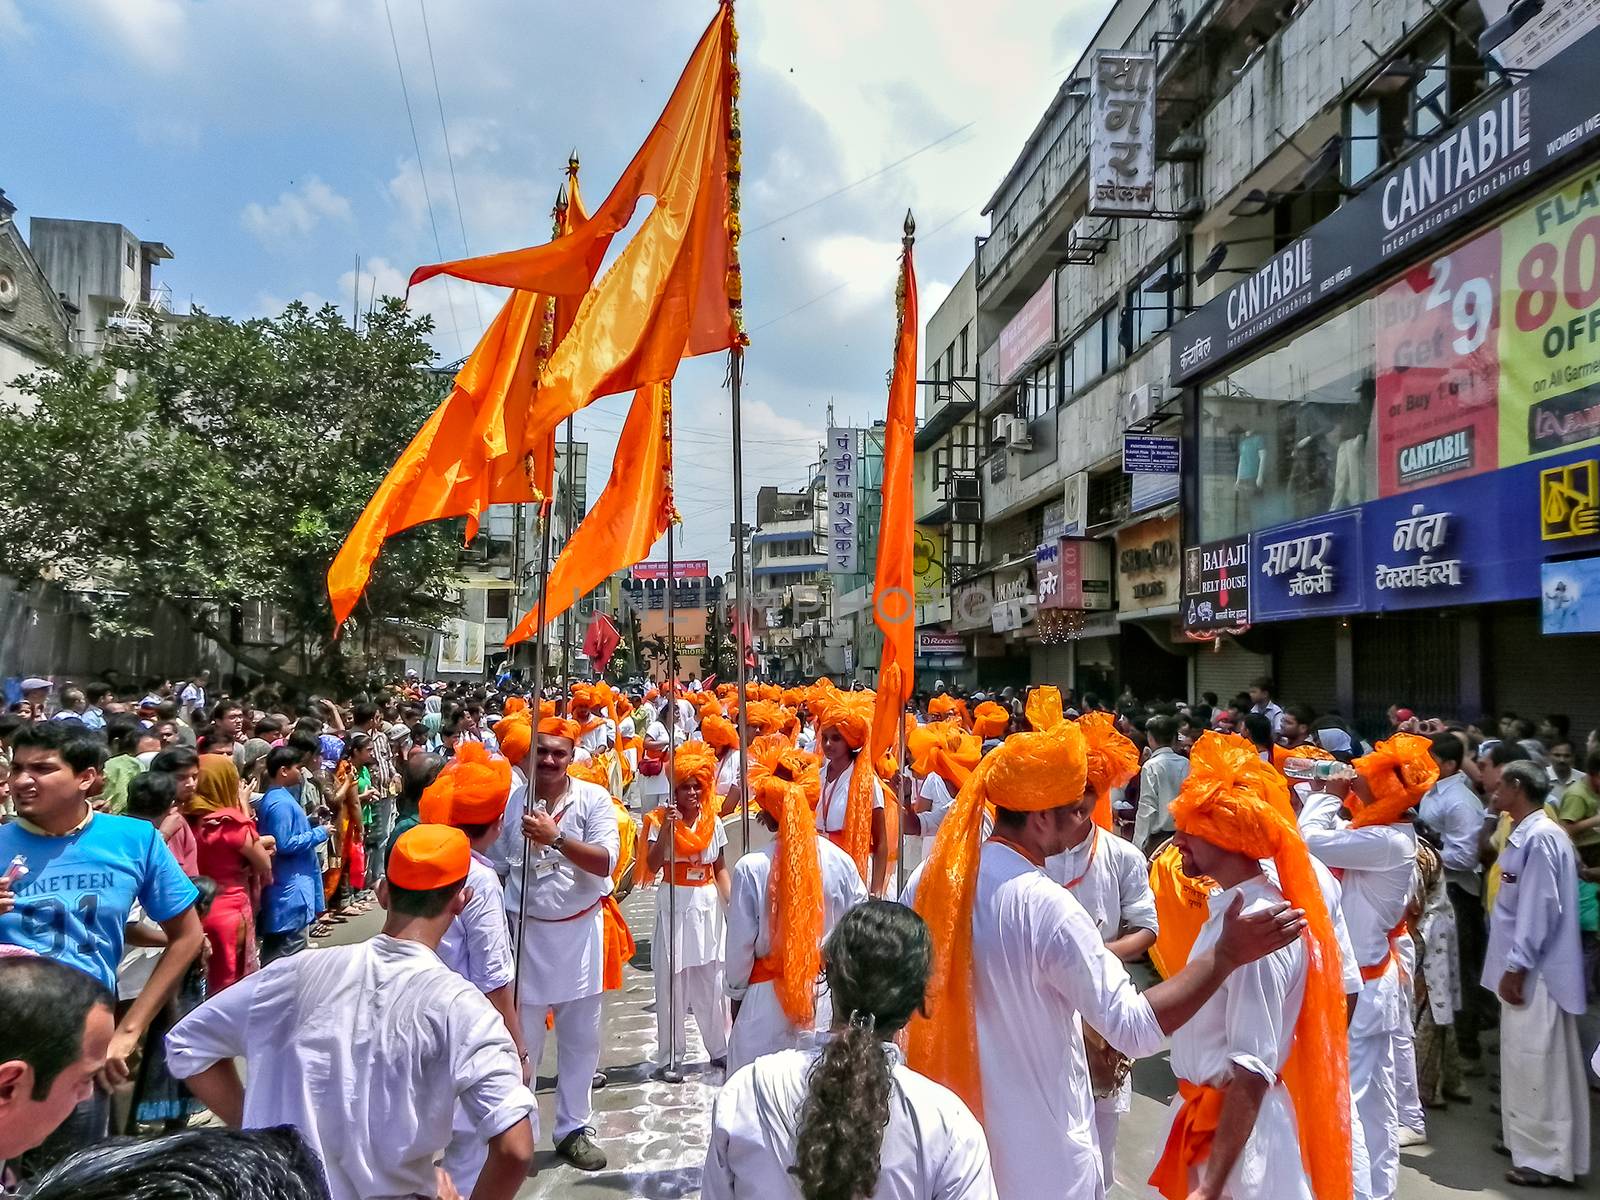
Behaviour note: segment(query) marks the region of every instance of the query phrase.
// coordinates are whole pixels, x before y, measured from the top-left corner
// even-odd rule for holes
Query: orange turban
[[[1378,744],[1371,754],[1355,759],[1352,764],[1365,781],[1372,798],[1370,803],[1363,804],[1353,791],[1350,800],[1355,809],[1351,824],[1355,827],[1394,823],[1418,803],[1423,795],[1437,782],[1439,770],[1430,753],[1431,739],[1417,734],[1399,733]]]
[[[876,782],[874,768],[869,755],[860,753],[867,741],[873,716],[873,699],[867,692],[836,693],[823,709],[819,719],[819,730],[836,729],[855,755],[851,773],[841,845],[855,862],[864,882],[871,882],[872,827]]]
[[[541,721],[546,718],[556,717],[557,713],[557,706],[555,701],[551,700],[540,700],[539,713]]]
[[[520,713],[528,711],[528,703],[523,697],[513,695],[506,700],[503,710],[503,717],[508,718]]]
[[[698,778],[706,795],[710,796],[714,790],[717,762],[715,755],[711,748],[704,741],[688,741],[676,749],[673,759],[673,769],[676,782],[682,783]]]
[[[512,781],[510,765],[506,759],[490,755],[480,742],[464,742],[421,797],[419,815],[423,823],[458,826],[488,824],[504,814]]]
[[[452,885],[465,879],[471,859],[468,839],[459,829],[438,824],[419,824],[404,832],[396,841],[389,855],[385,872],[392,885],[411,891],[427,891]]]
[[[936,720],[958,719],[964,727],[971,727],[971,718],[966,701],[946,694],[933,696],[929,703],[928,710],[930,717]]]
[[[702,723],[700,732],[704,741],[714,749],[736,749],[739,743],[738,730],[732,722],[717,713],[706,716]]]
[[[975,734],[982,740],[1003,737],[1010,723],[1010,713],[1003,706],[991,701],[984,701],[978,705],[974,713],[972,727]]]
[[[1096,802],[1093,817],[1096,824],[1109,831],[1113,828],[1112,790],[1124,786],[1140,769],[1139,752],[1131,741],[1116,729],[1114,716],[1103,712],[1089,712],[1078,720],[1078,726],[1084,734],[1088,750],[1088,784],[1095,794]]]
[[[610,783],[608,766],[604,755],[569,764],[567,773],[569,777],[584,782],[588,782],[609,790]]]
[[[525,703],[514,697],[507,705],[506,714],[492,727],[502,753],[511,763],[523,762],[527,757],[532,743],[532,722]],[[513,709],[511,704],[519,704],[518,708]]]
[[[912,769],[919,776],[937,775],[959,790],[982,758],[981,742],[975,735],[964,733],[951,723],[942,722],[910,729],[907,735],[907,750]]]
[[[1338,946],[1321,888],[1297,824],[1283,777],[1260,757],[1255,745],[1243,737],[1207,732],[1192,748],[1190,773],[1170,807],[1178,832],[1255,859],[1272,859],[1285,900],[1305,912],[1308,928],[1304,943],[1307,967],[1306,986],[1289,1056],[1282,1073],[1301,1129],[1325,1131],[1301,1140],[1301,1151],[1314,1195],[1325,1200],[1349,1200],[1352,1176],[1346,1011]],[[1165,1196],[1188,1195],[1187,1178],[1178,1182],[1176,1165],[1164,1156],[1152,1184],[1167,1166],[1175,1168],[1166,1186],[1157,1185]]]
[[[577,722],[569,719],[549,716],[540,721],[538,731],[540,735],[550,735],[571,741],[575,746],[581,735],[581,728]]]
[[[746,704],[744,709],[747,726],[761,734],[777,733],[782,725],[782,716],[776,705],[766,701],[752,700]]]
[[[988,802],[1015,812],[1043,811],[1079,801],[1086,786],[1087,750],[1082,732],[1074,723],[1060,721],[1039,731],[1013,735],[983,759],[962,788],[938,831],[915,898],[915,909],[927,921],[933,944],[933,972],[927,995],[928,1018],[914,1017],[909,1026],[908,1064],[951,1089],[981,1118],[983,1097],[976,1042],[972,916],[976,893],[983,818]]]

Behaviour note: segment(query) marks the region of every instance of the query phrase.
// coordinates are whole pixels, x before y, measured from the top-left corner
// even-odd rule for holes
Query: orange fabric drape
[[[1150,861],[1149,878],[1157,912],[1158,937],[1150,950],[1151,961],[1163,978],[1170,978],[1187,964],[1195,940],[1209,916],[1209,897],[1217,885],[1207,877],[1194,878],[1184,874],[1177,845],[1169,843]]]
[[[671,522],[673,511],[671,479],[671,443],[667,436],[671,384],[651,384],[638,390],[623,426],[608,483],[557,558],[546,591],[545,624],[549,625],[612,574],[644,559]],[[522,619],[506,640],[512,645],[532,636],[539,619],[537,607]]]
[[[884,635],[870,738],[870,758],[878,761],[884,754],[897,755],[903,714],[913,688],[915,645],[915,613],[913,459],[915,429],[919,323],[913,255],[909,239],[904,247],[897,290],[898,323],[884,437],[882,499],[873,591],[874,622]]]
[[[467,541],[476,536],[480,514],[492,504],[528,502],[550,494],[554,461],[554,424],[545,437],[531,437],[527,424],[539,375],[552,349],[560,343],[576,314],[577,301],[519,289],[509,297],[456,376],[452,390],[392,466],[347,537],[329,569],[327,580],[336,626],[348,618],[367,583],[384,541],[400,531],[439,519],[462,516],[468,519]],[[569,164],[565,203],[557,206],[554,231],[559,235],[588,220],[578,191],[576,163]]]
[[[815,983],[820,970],[824,910],[820,853],[811,800],[816,781],[815,768],[809,774],[809,782],[783,780],[764,763],[752,763],[751,788],[758,806],[778,825],[766,898],[771,933],[769,954],[756,963],[750,982],[772,981],[778,1002],[789,1022],[797,1029],[809,1029],[815,1016]]]
[[[1419,803],[1422,796],[1437,782],[1439,770],[1430,752],[1430,738],[1408,733],[1398,733],[1376,745],[1372,753],[1354,760],[1353,765],[1364,781],[1371,800],[1363,804],[1359,789],[1352,792],[1348,802],[1353,811],[1352,826],[1357,828],[1394,823]]]
[[[1189,1173],[1191,1167],[1208,1159],[1219,1122],[1225,1092],[1216,1088],[1180,1079],[1177,1086],[1183,1103],[1172,1125],[1162,1153],[1148,1181],[1166,1200],[1186,1200],[1190,1196]]]
[[[1115,718],[1109,713],[1090,711],[1077,720],[1088,747],[1088,785],[1095,794],[1094,823],[1103,829],[1112,832],[1114,820],[1112,793],[1116,788],[1125,786],[1140,769],[1139,752],[1130,739],[1116,729]]]
[[[633,956],[636,951],[635,941],[618,904],[613,895],[608,895],[602,900],[601,907],[603,922],[603,991],[621,990],[623,984],[623,967]]]
[[[738,311],[742,290],[736,254],[739,133],[734,111],[738,80],[732,6],[725,0],[700,40],[663,113],[614,189],[584,226],[545,245],[419,268],[410,278],[413,285],[440,274],[496,285],[566,295],[586,294],[569,334],[553,352],[541,379],[538,403],[529,423],[529,438],[537,440],[591,400],[670,380],[682,358],[730,349],[744,342]],[[646,194],[656,201],[634,236],[593,288],[587,283]]]

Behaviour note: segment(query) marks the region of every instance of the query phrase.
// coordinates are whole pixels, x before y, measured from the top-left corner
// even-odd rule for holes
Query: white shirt
[[[1577,859],[1569,836],[1541,807],[1514,827],[1500,858],[1501,883],[1490,917],[1489,937],[1481,983],[1494,992],[1507,970],[1527,970],[1527,990],[1541,977],[1556,1004],[1568,1014],[1583,1015],[1587,1003],[1577,905]]]
[[[1190,771],[1191,763],[1169,746],[1156,748],[1141,768],[1138,802],[1133,841],[1134,846],[1143,847],[1149,837],[1157,833],[1169,833],[1175,828],[1169,808]]]
[[[729,752],[718,764],[715,782],[715,792],[720,797],[725,797],[732,788],[739,785],[741,773],[740,765],[741,755],[736,749]]]
[[[1251,712],[1266,716],[1270,722],[1273,734],[1277,735],[1280,731],[1280,727],[1284,714],[1282,708],[1274,701],[1270,699],[1253,705]]]
[[[1191,1019],[1172,1034],[1171,1067],[1178,1078],[1218,1087],[1226,1084],[1235,1068],[1243,1068],[1270,1083],[1248,1139],[1224,1186],[1223,1196],[1229,1200],[1261,1197],[1273,1200],[1312,1200],[1313,1194],[1303,1166],[1291,1097],[1278,1076],[1289,1055],[1308,975],[1304,943],[1298,940],[1264,958],[1235,969]],[[1265,873],[1209,897],[1209,917],[1196,938],[1193,955],[1210,949],[1221,935],[1225,913],[1237,894],[1244,897],[1244,913],[1258,912],[1283,900],[1282,893]],[[1184,1102],[1178,1095],[1170,1107],[1174,1118]],[[1191,1183],[1197,1180],[1204,1163],[1191,1168]],[[1165,1134],[1154,1145],[1165,1146]]]
[[[657,888],[652,960],[653,967],[664,974],[668,959],[666,938],[668,927],[669,895],[673,920],[673,965],[675,972],[722,961],[726,923],[720,896],[713,880],[712,866],[723,854],[728,839],[721,819],[714,821],[713,833],[707,848],[691,860],[677,859],[679,863],[690,862],[700,865],[708,882],[702,885],[678,885],[669,881],[664,857],[662,884]],[[653,825],[649,831],[649,843],[658,842],[665,827],[663,823]]]
[[[530,792],[525,787],[519,797],[514,790],[508,803],[502,835],[497,844],[511,869],[506,881],[505,902],[508,912],[527,914],[545,922],[559,921],[591,907],[612,890],[609,871],[614,870],[621,847],[615,808],[605,787],[568,777],[566,790],[550,809],[560,833],[570,840],[607,847],[610,856],[605,878],[581,870],[562,854],[546,846],[533,845],[529,869],[529,895],[525,904],[521,892],[521,867],[525,842],[520,825]]]
[[[1134,930],[1158,931],[1157,911],[1149,880],[1149,868],[1142,854],[1127,840],[1097,828],[1078,846],[1046,859],[1045,874],[1063,886],[1076,881],[1071,893],[1095,923],[1104,941],[1109,941]]]
[[[824,764],[820,799],[816,817],[816,829],[823,833],[838,833],[844,829],[848,805],[851,779],[854,771],[853,765],[829,781],[827,776],[828,766]],[[873,792],[873,809],[878,810],[884,808],[884,793],[878,778],[874,773],[871,777]]]
[[[955,794],[942,776],[933,771],[924,778],[917,794],[931,803],[930,811],[918,814],[919,822],[918,831],[922,837],[931,837],[936,834],[955,798]]]
[[[523,840],[520,819],[526,808],[527,777],[520,765],[514,763],[511,767],[512,784],[508,794],[508,801],[500,836],[487,852],[486,856],[501,879],[506,879],[510,868],[509,856],[515,842],[519,851]],[[517,859],[520,867],[520,852]]]
[[[179,700],[186,714],[190,710],[195,708],[204,709],[206,705],[206,690],[197,684],[191,682],[180,689]]]
[[[725,958],[725,990],[731,999],[742,1001],[729,1044],[729,1069],[730,1073],[761,1055],[794,1046],[799,1033],[788,1021],[771,982],[748,984],[756,960],[772,952],[768,895],[774,845],[748,851],[732,867]],[[868,898],[865,886],[850,856],[825,838],[816,839],[822,882],[823,917],[822,936],[825,940],[848,910]],[[832,1023],[826,988],[818,981],[814,1028],[825,1029]]]
[[[486,994],[512,982],[514,974],[514,953],[508,929],[503,888],[492,862],[474,849],[466,882],[471,894],[462,912],[458,914],[439,942],[438,956],[444,964]]]
[[[721,1089],[713,1105],[711,1135],[701,1185],[703,1200],[731,1200],[735,1197],[754,1197],[763,1200],[798,1200],[800,1189],[788,1170],[793,1165],[799,1113],[807,1092],[809,1073],[822,1052],[819,1044],[770,1054],[734,1074]],[[945,1088],[906,1067],[893,1044],[883,1044],[892,1066],[888,1124],[883,1131],[878,1181],[870,1200],[994,1200],[998,1196],[983,1129],[958,1097]]]
[[[1459,772],[1447,778],[1441,778],[1423,797],[1419,806],[1419,818],[1438,835],[1442,843],[1441,859],[1453,882],[1468,889],[1474,895],[1480,894],[1479,857],[1480,840],[1485,822],[1485,806],[1473,790],[1465,774]]]
[[[648,809],[655,807],[671,790],[668,771],[665,765],[660,773],[650,775],[640,772],[636,776],[641,796],[652,801],[644,806]],[[666,726],[658,721],[652,721],[647,727],[644,740],[664,746],[669,742]],[[681,725],[674,730],[673,744],[680,746],[689,738],[687,732]]]
[[[1094,1117],[1095,1112],[1078,1013],[1115,1048],[1137,1059],[1158,1052],[1165,1038],[1148,1001],[1135,990],[1122,963],[1105,948],[1098,926],[1070,893],[1010,847],[991,841],[982,847],[973,916],[974,990],[985,1125],[996,1133],[991,1145],[997,1191],[1008,1200],[1097,1200],[1105,1195]]]
[[[366,943],[308,951],[275,962],[213,997],[178,1023],[167,1037],[168,1064],[175,1078],[186,1079],[222,1060],[246,1059],[243,1125],[250,1129],[292,1123],[324,1163],[333,1200],[374,1200],[435,1194],[434,1163],[451,1139],[453,1112],[459,1103],[485,1141],[526,1118],[537,1124],[536,1102],[521,1080],[519,1059],[501,1017],[475,987],[443,965],[427,946],[381,934]]]

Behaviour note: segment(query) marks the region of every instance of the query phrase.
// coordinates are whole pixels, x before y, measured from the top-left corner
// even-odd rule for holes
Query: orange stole
[[[620,990],[623,985],[623,965],[633,957],[636,950],[635,941],[618,904],[613,895],[608,895],[602,900],[603,938],[603,987],[605,991]]]
[[[1224,1093],[1219,1089],[1178,1079],[1178,1090],[1184,1102],[1175,1118],[1162,1154],[1147,1182],[1169,1200],[1186,1200],[1191,1193],[1189,1182],[1189,1167],[1206,1160],[1209,1156],[1222,1109]]]
[[[748,981],[748,986],[754,986],[761,983],[776,982],[781,976],[781,966],[774,955],[769,955],[755,960]]]
[[[1388,949],[1386,955],[1375,964],[1360,967],[1360,975],[1363,982],[1370,982],[1382,976],[1391,962],[1397,961],[1399,937],[1403,935],[1407,927],[1403,916],[1401,922],[1388,933]]]

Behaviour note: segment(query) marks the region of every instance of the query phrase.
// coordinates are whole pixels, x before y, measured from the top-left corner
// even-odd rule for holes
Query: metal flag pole
[[[896,900],[904,892],[906,880],[906,833],[907,811],[901,797],[897,795],[897,857]],[[896,786],[897,791],[906,785],[907,747],[905,714],[903,710],[899,717]]]
[[[906,807],[901,803],[897,812],[897,878],[896,897],[904,891],[906,875],[905,848]],[[907,268],[913,249],[916,225],[911,211],[908,207],[903,225],[902,254],[899,290],[903,292],[907,281]],[[896,788],[904,786],[907,764],[907,742],[905,701],[897,717],[898,727]],[[898,306],[901,326],[896,332],[896,354],[898,359],[900,337],[903,333],[907,297],[902,295]],[[910,684],[914,670],[914,660],[900,665],[908,681],[905,698],[909,700],[913,690]],[[906,619],[915,620],[915,597],[906,597],[907,608]],[[903,534],[909,544],[914,544],[913,529],[908,527]],[[902,536],[901,531],[893,531],[895,537]]]
[[[660,1076],[665,1083],[682,1083],[683,1078],[677,1059],[676,1044],[680,1030],[676,1004],[676,939],[675,832],[675,768],[677,711],[676,676],[674,525],[669,520],[666,533],[666,602],[667,679],[664,688],[668,751],[666,767],[669,789],[661,836],[667,841],[667,865],[663,884],[667,905],[666,940],[667,986],[667,1062]],[[671,411],[668,407],[666,432],[669,445],[671,438]]]
[[[736,679],[737,685],[737,722],[740,801],[741,855],[750,849],[749,785],[748,760],[749,737],[746,711],[747,663],[749,629],[745,585],[745,533],[743,515],[742,433],[741,396],[743,348],[735,344],[731,352],[729,372],[732,421],[733,527],[734,534]]]
[[[545,667],[545,630],[552,533],[550,502],[547,498],[538,507],[540,524],[540,559],[536,605],[536,622],[534,639],[532,693],[530,701],[532,734],[523,768],[526,780],[524,815],[528,813],[536,799],[536,772],[535,768]],[[520,1012],[520,984],[523,959],[522,953],[526,916],[519,910],[516,932],[516,961],[513,986],[514,1007]],[[529,863],[532,856],[532,840],[525,834],[519,877],[519,905],[527,904]]]
[[[565,427],[565,450],[563,470],[563,506],[565,517],[565,539],[571,540],[575,522],[574,465],[574,418],[568,417]],[[572,615],[573,605],[569,604],[562,614],[561,636],[562,650],[560,677],[561,698],[564,705],[568,704],[572,655]],[[564,715],[571,714],[564,708]]]

